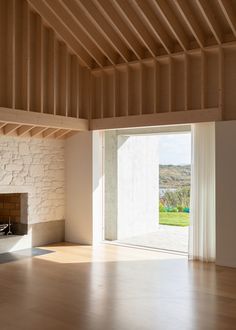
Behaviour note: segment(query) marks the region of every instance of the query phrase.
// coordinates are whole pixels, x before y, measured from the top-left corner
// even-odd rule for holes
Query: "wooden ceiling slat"
[[[76,21],[87,35],[95,43],[98,48],[109,60],[113,65],[115,65],[117,61],[117,54],[116,52],[106,39],[98,32],[96,28],[86,16],[87,15],[83,15],[81,11],[74,1],[68,0],[62,0],[62,4],[71,16],[74,21]]]
[[[33,127],[34,126],[23,125],[19,127],[17,131],[18,136],[22,136],[28,133]]]
[[[141,40],[144,45],[154,57],[156,56],[158,52],[158,48],[156,43],[152,37],[151,36],[145,25],[140,19],[139,17],[134,11],[131,6],[129,2],[125,0],[118,0],[114,1],[114,0],[112,2],[116,7],[120,14],[122,16],[135,32]]]
[[[50,0],[46,0],[47,5],[61,21],[64,25],[70,32],[77,41],[83,47],[99,66],[103,67],[105,63],[105,58],[103,54],[98,50],[96,46],[84,33],[84,32],[76,22],[72,19],[70,14],[68,12],[64,7],[60,1]]]
[[[233,1],[227,0],[196,0],[192,1],[188,0],[26,0],[30,5],[42,18],[46,25],[50,25],[58,37],[65,42],[69,50],[77,56],[81,65],[90,69],[103,68],[117,65],[164,55],[164,50],[168,54],[173,54],[179,52],[181,47],[185,53],[194,49],[203,49],[209,45],[222,45],[226,42],[232,42],[236,36],[236,11]],[[28,26],[26,21],[24,29]],[[28,103],[27,108],[31,108]]]
[[[21,125],[17,124],[6,124],[3,128],[4,134],[7,135],[8,135],[16,130],[17,130],[17,128]]]
[[[100,32],[116,50],[126,63],[130,60],[130,52],[129,50],[114,30],[112,26],[109,25],[109,24],[96,7],[92,2],[93,1],[81,0],[75,0],[78,5],[79,5],[81,9],[85,11],[88,17]]]
[[[54,135],[56,139],[62,138],[62,137],[71,131],[68,130],[60,130],[56,132],[55,133]]]
[[[142,0],[137,0],[134,3],[138,9],[141,16],[142,15],[143,16],[145,20],[147,25],[149,26],[155,35],[161,43],[165,49],[167,53],[171,53],[173,50],[173,42],[163,28],[151,9],[147,4],[148,3]]]
[[[181,46],[185,51],[189,49],[189,41],[185,32],[181,25],[166,1],[167,0],[153,0],[154,5],[155,5],[168,25],[174,35]]]
[[[83,131],[88,130],[88,120],[86,119],[67,117],[59,115],[55,115],[49,114],[30,111],[19,110],[15,110],[10,108],[4,108],[0,107],[0,123],[12,124],[19,124],[19,126],[24,125],[34,126],[38,126],[48,128],[50,127],[53,128]]]
[[[221,32],[220,27],[212,11],[207,2],[208,1],[202,0],[196,0],[198,6],[201,11],[202,14],[207,22],[207,23],[219,45],[220,44],[223,42],[222,30]]]
[[[93,1],[97,4],[96,5],[103,15],[104,17],[110,24],[114,26],[114,28],[118,34],[124,41],[128,47],[128,48],[132,50],[135,55],[139,60],[143,58],[144,57],[144,53],[143,48],[140,44],[136,38],[136,37],[132,32],[124,23],[120,16],[119,16],[117,12],[110,2],[106,0],[95,0]]]
[[[50,137],[51,136],[55,134],[53,133],[55,133],[60,129],[51,128],[46,129],[43,133],[42,132],[44,139],[46,137]]]
[[[47,127],[34,127],[30,132],[31,136],[34,137],[35,137],[43,133],[43,132],[47,130]]]
[[[5,127],[7,123],[5,122],[0,122],[0,129],[4,127],[4,125]]]
[[[90,68],[93,66],[93,62],[91,57],[82,47],[77,41],[70,33],[65,27],[62,23],[52,11],[47,7],[45,2],[41,0],[42,1],[36,0],[28,0],[30,4],[39,14],[54,30],[57,34],[78,57],[82,65]]]
[[[194,36],[198,43],[200,47],[204,47],[205,45],[205,37],[203,32],[201,28],[195,18],[194,14],[189,6],[187,1],[180,0],[176,0],[175,3],[183,18]]]
[[[236,15],[234,11],[234,8],[232,8],[231,3],[227,0],[218,0],[218,2],[224,14],[231,29],[235,37],[236,37]]]

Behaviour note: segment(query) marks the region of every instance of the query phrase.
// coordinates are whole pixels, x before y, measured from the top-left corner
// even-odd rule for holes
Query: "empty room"
[[[236,329],[236,102],[236,0],[0,0],[0,290],[1,330],[177,330],[213,330]]]

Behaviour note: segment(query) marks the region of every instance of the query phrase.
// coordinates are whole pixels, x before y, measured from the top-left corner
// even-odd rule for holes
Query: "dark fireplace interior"
[[[0,193],[0,236],[21,235],[27,234],[27,193]]]

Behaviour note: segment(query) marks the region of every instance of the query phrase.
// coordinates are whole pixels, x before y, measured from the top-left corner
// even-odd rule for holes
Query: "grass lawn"
[[[164,225],[183,226],[189,226],[189,213],[175,212],[160,212],[159,215],[159,224]]]

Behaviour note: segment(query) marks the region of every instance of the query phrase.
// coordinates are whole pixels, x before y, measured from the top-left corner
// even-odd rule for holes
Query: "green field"
[[[159,224],[163,225],[182,226],[189,226],[189,213],[175,212],[160,212],[159,215]]]

